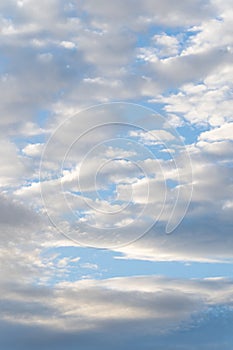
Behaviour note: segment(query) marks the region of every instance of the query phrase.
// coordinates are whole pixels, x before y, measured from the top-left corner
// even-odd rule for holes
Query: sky
[[[163,0],[85,0],[68,1],[64,0],[0,0],[0,267],[0,339],[3,350],[100,350],[118,349],[135,350],[232,350],[233,300],[233,106],[232,100],[233,70],[233,8],[231,0]]]

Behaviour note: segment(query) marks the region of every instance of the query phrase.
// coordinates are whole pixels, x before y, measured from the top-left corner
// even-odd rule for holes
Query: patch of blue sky
[[[70,223],[73,223],[74,226],[75,224],[75,229],[78,223],[78,220],[85,217],[86,215],[86,211],[84,210],[76,210],[73,208],[68,212],[64,212],[61,214],[61,218],[66,221]],[[76,223],[76,225],[74,222],[75,219]]]
[[[116,183],[112,182],[108,182],[110,183],[103,184],[104,188],[101,188],[96,191],[96,195],[98,196],[98,199],[110,202],[116,201],[116,193],[117,187]]]
[[[17,146],[19,150],[19,154],[23,155],[22,154],[22,149],[28,145],[29,144],[37,144],[39,143],[44,144],[47,140],[48,139],[47,135],[43,134],[38,134],[38,135],[22,136],[14,136],[10,137],[11,142],[15,143]]]
[[[59,276],[52,276],[49,283],[54,284],[66,278],[69,281],[82,279],[86,274],[91,278],[102,279],[119,277],[138,276],[142,275],[149,276],[166,276],[169,278],[186,278],[191,279],[224,277],[229,278],[233,278],[233,271],[232,264],[226,263],[185,262],[163,261],[158,262],[154,261],[131,259],[127,259],[123,258],[122,254],[109,250],[93,248],[71,246],[69,247],[64,247],[52,248],[45,250],[42,254],[42,258],[47,259],[50,257],[54,256],[54,264],[57,265],[59,261],[64,258],[68,258],[72,261],[67,266],[68,274]],[[91,268],[95,265],[95,269]]]
[[[182,125],[175,128],[178,134],[182,137],[185,144],[191,144],[197,141],[199,136],[202,132],[209,131],[211,130],[211,126],[209,125],[207,121],[200,125],[201,124],[192,124],[190,123],[186,120]],[[153,109],[160,114],[163,118],[167,119],[167,114],[165,110],[166,103],[162,103],[151,100],[147,101],[149,102],[142,104],[146,107],[148,106]],[[163,96],[168,96],[171,94],[177,93],[179,91],[176,89],[168,90],[164,94],[163,92]],[[180,113],[176,113],[178,117],[180,117],[182,122],[183,120],[184,122],[184,116]]]
[[[41,109],[37,111],[36,110],[35,116],[35,120],[39,127],[43,128],[47,126],[50,121],[52,114],[51,110],[47,109]]]
[[[26,136],[18,134],[19,135],[10,137],[10,140],[17,145],[20,154],[22,155],[22,149],[29,144],[39,144],[37,143],[45,144],[48,139],[48,135],[46,131],[46,127],[47,127],[51,117],[51,111],[44,109],[46,110],[40,110],[36,111],[33,120],[36,126],[38,126],[38,134],[34,134],[30,135],[30,134]],[[45,132],[42,132],[44,128]]]
[[[68,191],[72,194],[76,196],[81,196],[85,198],[85,199],[100,200],[102,196],[103,197],[102,200],[104,200],[104,197],[111,196],[112,194],[112,192],[110,188],[109,189],[102,189],[98,191],[92,190],[92,189],[88,191],[89,190],[81,191],[83,190],[77,191]],[[108,186],[110,187],[110,185]]]
[[[179,34],[184,31],[184,27],[183,26],[179,27],[169,27],[161,25],[152,25],[147,29],[149,30],[146,30],[137,34],[137,47],[145,47],[150,46],[151,42],[151,38],[152,39],[154,35],[160,35],[165,33],[166,34],[170,36],[175,36]]]
[[[179,182],[171,179],[167,179],[166,182],[166,187],[170,189],[172,189],[178,186],[179,184]]]
[[[185,145],[192,144],[198,141],[198,138],[202,132],[208,131],[212,129],[211,128],[207,123],[202,125],[197,125],[191,124],[186,122],[185,124],[179,127],[177,127],[177,131],[182,138],[183,138]]]
[[[167,161],[165,160],[170,160],[174,159],[175,155],[175,154],[179,153],[179,149],[176,144],[164,143],[161,144],[147,145],[146,146],[150,151],[153,155],[153,158],[151,159],[157,159]]]
[[[191,38],[197,34],[200,30],[196,28],[195,29],[191,27],[182,27],[184,26],[178,27],[156,26],[152,25],[148,30],[138,34],[137,37],[137,42],[136,47],[141,48],[150,47],[154,45],[155,47],[155,43],[152,40],[155,35],[165,35],[178,38],[179,43],[179,48],[178,53],[181,53],[188,45]]]
[[[9,59],[3,55],[0,55],[0,74],[7,74],[8,72],[8,67]]]
[[[198,137],[199,136],[201,132],[203,132],[211,130],[211,128],[209,124],[197,125],[191,124],[186,121],[184,125],[180,126],[177,126],[175,129],[180,136],[181,136],[184,143],[187,144],[191,144],[197,141]],[[167,103],[163,103],[150,100],[144,101],[146,100],[137,100],[138,104],[142,106],[151,110],[151,113],[158,113],[159,115],[160,116],[166,120],[168,118],[167,114],[164,109]],[[163,93],[164,96],[168,96],[171,94],[176,93],[179,91],[176,89],[170,89]],[[153,153],[155,150],[156,145],[152,146],[153,145],[150,145],[150,149]],[[163,159],[168,159],[168,154],[163,153],[165,154],[161,154]],[[183,116],[181,114],[181,120],[183,120]],[[172,129],[172,124],[171,127]]]

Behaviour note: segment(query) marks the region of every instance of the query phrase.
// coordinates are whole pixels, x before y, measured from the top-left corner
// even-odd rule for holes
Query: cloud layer
[[[85,262],[77,253],[66,256],[63,249],[78,247],[76,243],[59,234],[58,227],[68,230],[71,239],[75,239],[75,225],[72,214],[78,215],[79,233],[83,243],[109,243],[110,229],[113,236],[111,255],[124,259],[126,272],[128,260],[226,263],[232,263],[233,253],[232,218],[233,204],[232,144],[233,19],[232,2],[228,0],[194,1],[121,0],[116,3],[105,0],[69,1],[2,0],[0,4],[1,41],[0,46],[0,190],[0,256],[1,272],[0,335],[4,350],[51,349],[127,349],[230,350],[232,346],[232,281],[224,278],[197,280],[149,276],[103,279],[95,258],[89,261],[87,249]],[[120,101],[136,108],[132,110],[112,109],[105,107]],[[166,236],[167,224],[172,213],[176,229]],[[81,110],[80,117],[74,124],[68,122]],[[151,108],[146,116],[138,105]],[[46,209],[41,196],[41,189],[48,202]],[[151,123],[157,112],[164,116]],[[104,107],[96,107],[92,113],[91,106],[105,103]],[[121,244],[135,242],[113,249],[115,243]],[[51,221],[51,217],[59,221],[56,228]],[[121,127],[126,121],[134,125]],[[191,191],[192,200],[186,213]],[[99,129],[98,122],[107,124]],[[137,121],[142,128],[134,127]],[[81,190],[76,186],[79,179]]]

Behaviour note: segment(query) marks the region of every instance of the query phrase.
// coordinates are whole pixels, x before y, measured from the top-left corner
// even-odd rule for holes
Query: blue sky
[[[231,0],[184,1],[132,0],[109,1],[105,0],[40,0],[0,0],[1,39],[0,44],[0,134],[0,187],[0,270],[0,337],[4,350],[55,349],[106,350],[121,347],[125,349],[232,350],[233,305],[233,238],[232,234],[233,146],[232,83],[233,79],[233,13]]]

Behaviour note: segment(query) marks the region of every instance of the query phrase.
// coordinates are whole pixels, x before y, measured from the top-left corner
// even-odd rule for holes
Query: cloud
[[[38,219],[36,214],[34,211],[30,210],[19,203],[8,198],[2,195],[0,197],[0,221],[2,225],[6,225],[18,227],[22,225],[29,224],[29,225],[35,223],[36,218]]]
[[[215,141],[221,141],[225,140],[232,141],[233,129],[233,123],[225,123],[225,124],[221,126],[218,128],[212,129],[212,130],[201,133],[199,137],[200,140],[205,140],[210,142]]]
[[[192,1],[185,5],[181,2],[174,4],[170,0],[162,4],[149,0],[145,2],[137,1],[132,8],[131,1],[121,2],[116,6],[103,2],[98,3],[90,1],[83,3],[72,3],[64,5],[62,1],[53,0],[49,4],[45,1],[41,2],[39,7],[32,1],[21,1],[16,3],[12,1],[5,1],[1,3],[3,34],[1,49],[4,64],[0,82],[1,86],[1,108],[1,124],[14,124],[13,128],[16,134],[18,125],[22,119],[35,119],[38,109],[49,109],[57,111],[58,106],[65,101],[66,106],[72,105],[78,108],[99,102],[122,99],[134,99],[143,94],[154,95],[163,85],[163,81],[167,79],[165,72],[162,74],[164,64],[157,68],[161,71],[161,80],[156,84],[152,84],[143,77],[153,74],[154,79],[158,72],[150,70],[143,66],[143,72],[133,62],[137,63],[137,35],[143,30],[154,25],[164,25],[184,27],[199,24],[217,13],[217,7],[210,3],[204,4]],[[168,40],[176,40],[161,29],[161,34],[151,36],[152,43],[157,37],[155,46],[165,45]],[[177,66],[172,64],[170,74]],[[186,75],[191,71],[187,68]],[[56,27],[50,24],[56,22]],[[127,68],[133,65],[132,70]],[[169,69],[166,64],[165,70]],[[99,81],[103,82],[100,87]],[[202,10],[200,15],[200,6]]]
[[[112,257],[124,259],[125,275],[129,260],[219,262],[233,262],[232,205],[232,83],[233,79],[232,4],[230,0],[196,1],[121,0],[113,3],[106,0],[68,1],[2,0],[0,4],[1,45],[0,72],[0,137],[1,192],[0,201],[0,263],[2,267],[0,279],[0,336],[3,350],[39,349],[52,350],[74,349],[97,350],[110,349],[183,350],[230,350],[232,346],[233,301],[232,296],[232,281],[224,278],[197,280],[148,276],[102,279],[102,273],[113,274],[111,263],[102,272],[100,263],[90,258],[88,249],[82,249],[59,233],[46,216],[51,213],[62,220],[61,225],[76,233],[77,225],[69,226],[70,215],[78,214],[77,223],[83,239],[87,236],[101,247],[108,242],[111,228],[116,243],[121,233],[123,240],[135,242],[108,252]],[[145,130],[146,119],[135,109],[131,111],[129,121],[143,124],[140,130],[131,130],[118,125],[98,129],[98,122],[126,122],[126,114],[109,109],[91,114],[90,109],[81,114],[77,122],[70,125],[67,119],[91,105],[113,101],[134,102],[152,107],[174,123],[181,135],[191,158],[193,175],[183,148],[175,148],[174,134],[160,124]],[[166,226],[179,193],[179,198],[174,215],[176,223],[184,216],[183,220],[171,235],[166,235]],[[47,153],[40,173],[40,158],[49,137],[64,120],[64,128],[56,133],[52,143],[48,143]],[[41,196],[40,179],[50,211],[46,212]],[[189,202],[190,187],[193,186],[192,200],[187,213],[185,205]],[[112,140],[117,135],[118,141],[102,145],[107,137]],[[148,223],[153,223],[147,234],[135,241],[148,227]],[[80,142],[70,150],[70,144],[81,136]],[[82,181],[82,191],[77,190],[77,177]],[[104,252],[98,249],[95,253],[105,260]],[[155,142],[154,135],[168,146],[162,149],[162,142]],[[153,160],[150,153],[153,147],[156,156]],[[85,136],[85,130],[97,128]],[[119,142],[119,136],[124,136],[125,143]],[[87,223],[94,225],[87,231]],[[163,200],[167,188],[167,201]]]
[[[193,203],[187,218],[187,222],[195,220],[196,224],[192,227],[191,232],[198,232],[206,214],[218,221],[217,227],[230,217],[230,199],[228,193],[231,189],[231,169],[226,165],[230,163],[229,143],[209,144],[210,139],[217,141],[216,133],[228,128],[231,120],[230,110],[231,40],[230,32],[231,14],[228,9],[228,3],[210,2],[203,3],[191,1],[187,4],[165,1],[162,5],[148,0],[144,2],[137,1],[132,8],[131,2],[121,2],[117,6],[103,2],[98,4],[88,0],[85,4],[64,4],[60,1],[42,2],[39,7],[31,1],[20,2],[16,7],[13,1],[1,3],[4,34],[2,44],[4,59],[2,78],[2,126],[10,137],[20,134],[24,141],[5,142],[9,151],[5,152],[2,179],[4,186],[14,186],[14,196],[25,202],[32,203],[37,210],[41,209],[40,188],[38,181],[39,158],[44,142],[45,136],[70,114],[91,103],[119,99],[144,99],[149,96],[156,102],[163,103],[165,112],[196,124],[208,123],[210,131],[199,132],[199,140],[188,149],[192,156],[194,179]],[[121,207],[121,203],[109,204],[106,197],[95,201],[84,196],[94,190],[93,169],[105,159],[100,156],[102,150],[82,168],[82,186],[86,193],[82,196],[77,191],[76,180],[80,170],[77,164],[70,171],[66,170],[61,176],[66,198],[73,209],[84,211],[81,218],[82,224],[89,218],[97,225],[120,227],[132,219],[131,215],[141,210],[141,205],[147,200],[145,194],[145,180],[138,178],[138,168],[120,160],[116,160],[103,170],[98,179],[98,190],[107,191],[106,183],[113,182],[117,200],[127,200],[133,188],[133,201],[138,206],[121,212],[114,222],[109,217],[96,212],[96,205],[101,210],[113,211]],[[56,163],[61,157],[61,150],[66,151],[71,139],[94,124],[87,111],[75,128],[66,126],[63,132],[58,133],[55,147],[51,147],[48,161],[42,175],[48,199],[54,213],[66,212],[67,206],[59,194],[60,180],[54,175],[61,170],[56,167]],[[177,187],[178,174],[170,169],[168,163],[161,161],[156,167],[145,158],[137,163],[152,176],[151,169],[155,170],[157,178],[149,181],[151,188],[147,214],[157,213],[163,199],[159,165],[163,166],[166,181],[170,199],[181,188],[182,198],[177,215],[182,212],[182,203],[188,202],[184,188],[189,188],[189,171],[181,159],[178,167],[187,187]],[[84,138],[66,160],[74,162],[93,146],[94,142],[100,142],[117,133],[117,129],[95,132]],[[140,142],[152,146],[153,141],[148,133],[139,133]],[[224,38],[223,43],[218,36],[210,38],[209,33],[216,25]],[[173,206],[167,204],[160,223],[164,223]],[[40,116],[41,109],[50,111],[45,121]],[[170,256],[170,248],[164,248],[162,256]],[[216,237],[216,232],[211,233],[207,226],[208,238]],[[194,251],[192,258],[204,259]],[[51,170],[55,178],[45,178]],[[159,138],[169,140],[163,131]],[[224,150],[225,167],[220,159]],[[105,115],[106,123],[110,121],[112,117]],[[138,52],[144,55],[138,62]],[[184,244],[191,245],[187,237]],[[150,28],[147,36],[143,30]],[[188,258],[182,250],[182,258]],[[176,29],[171,35],[171,27]],[[89,202],[84,205],[83,198]],[[155,96],[159,90],[161,96]],[[186,230],[185,225],[179,231]],[[196,250],[200,249],[197,242]],[[230,133],[227,137],[230,143]],[[78,5],[82,11],[78,12]],[[222,125],[226,120],[228,124]]]
[[[211,329],[215,328],[215,321],[222,322],[223,316],[215,316],[214,311],[225,309],[225,316],[232,317],[232,281],[221,278],[217,279],[197,280],[178,280],[159,277],[135,277],[133,278],[122,278],[99,281],[90,280],[71,283],[72,282],[62,283],[55,288],[22,286],[15,283],[5,287],[4,304],[2,308],[0,329],[3,337],[3,344],[7,350],[14,344],[15,349],[21,349],[22,345],[49,348],[60,348],[77,346],[77,342],[81,342],[83,347],[92,349],[101,347],[106,348],[114,338],[118,345],[123,342],[130,348],[144,339],[144,349],[151,349],[157,344],[161,344],[161,349],[169,348],[174,345],[172,340],[176,339],[177,348],[182,348],[182,344],[186,344],[186,349],[194,349],[188,339],[192,339],[197,330],[201,337],[200,341],[204,349],[208,349],[212,343]],[[214,339],[220,350],[222,336],[230,337],[230,328],[221,326],[223,334],[219,339]],[[226,346],[230,345],[230,338],[227,339]],[[43,339],[38,335],[43,332]],[[207,327],[208,333],[203,332]],[[18,343],[13,343],[16,338]]]
[[[103,24],[109,24],[113,21],[117,25],[122,24],[121,23],[141,28],[142,24],[166,24],[166,26],[179,26],[181,22],[184,25],[190,25],[208,17],[214,14],[215,10],[215,6],[208,2],[204,4],[200,2],[190,1],[187,4],[180,1],[175,4],[169,0],[164,1],[162,5],[159,1],[147,0],[143,2],[139,1],[135,1],[133,9],[131,1],[121,1],[117,5],[111,4],[107,1],[96,1],[90,0],[85,3],[84,8],[100,26],[100,21],[101,19]],[[199,9],[202,8],[201,15]]]
[[[37,156],[41,156],[41,152],[43,148],[44,145],[39,143],[35,144],[29,144],[25,147],[24,148],[22,151],[24,153],[28,156],[33,156],[33,157]]]

